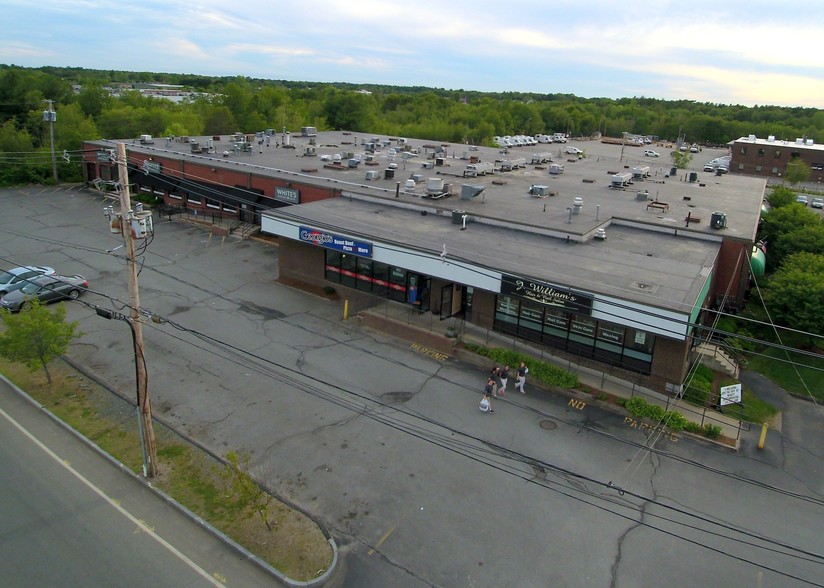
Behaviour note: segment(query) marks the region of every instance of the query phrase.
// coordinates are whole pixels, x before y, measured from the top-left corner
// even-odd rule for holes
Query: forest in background
[[[640,97],[615,99],[578,97],[571,94],[495,93],[415,87],[306,82],[148,72],[134,72],[54,67],[28,68],[0,64],[0,185],[51,182],[51,170],[49,126],[42,118],[50,99],[58,116],[53,131],[62,181],[80,180],[79,151],[83,140],[135,138],[144,133],[155,136],[220,135],[240,131],[248,133],[270,128],[297,131],[303,126],[314,126],[321,130],[345,130],[380,135],[412,137],[446,142],[491,145],[494,136],[564,132],[574,136],[590,136],[596,133],[619,137],[625,132],[675,141],[680,138],[705,145],[721,145],[748,134],[790,140],[803,136],[824,143],[824,111],[815,108],[728,105],[684,100],[672,101]],[[113,85],[141,83],[176,84],[196,93],[192,99],[177,103],[128,90],[114,97],[108,89]]]

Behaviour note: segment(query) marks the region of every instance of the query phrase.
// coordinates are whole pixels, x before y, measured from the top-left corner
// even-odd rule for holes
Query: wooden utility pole
[[[58,177],[56,160],[54,138],[54,123],[56,119],[56,114],[53,108],[53,100],[45,100],[48,104],[48,110],[43,113],[43,119],[49,123],[50,133],[51,160],[53,180],[56,185],[58,182]]]
[[[125,244],[129,285],[130,307],[130,320],[134,342],[137,384],[137,398],[144,462],[144,475],[152,479],[157,473],[157,454],[147,382],[147,371],[144,352],[141,317],[139,311],[138,273],[135,257],[134,236],[131,223],[132,213],[131,208],[125,143],[118,143],[117,158],[121,210],[120,219],[121,229]]]

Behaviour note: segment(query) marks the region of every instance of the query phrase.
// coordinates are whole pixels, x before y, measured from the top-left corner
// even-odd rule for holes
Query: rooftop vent
[[[484,190],[486,186],[482,185],[477,185],[463,184],[461,191],[461,200],[470,200],[476,197],[481,194]]]

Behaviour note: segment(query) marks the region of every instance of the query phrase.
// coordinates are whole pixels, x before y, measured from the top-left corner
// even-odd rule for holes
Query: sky
[[[439,2],[406,0],[220,0],[146,0],[134,2],[87,0],[0,0],[0,13],[6,23],[0,32],[0,63],[29,67],[52,66],[224,76],[243,76],[279,80],[415,86],[487,92],[565,93],[587,98],[645,97],[726,104],[824,107],[824,0],[769,1],[641,0],[443,0]]]

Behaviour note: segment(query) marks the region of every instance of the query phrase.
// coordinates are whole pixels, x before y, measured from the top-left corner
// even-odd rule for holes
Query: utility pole
[[[49,99],[45,101],[48,103],[48,110],[43,112],[43,120],[49,122],[50,130],[50,135],[51,157],[53,181],[56,185],[58,182],[58,178],[56,160],[54,140],[54,124],[56,120],[56,113],[53,109],[53,101]]]
[[[130,307],[130,321],[133,333],[137,383],[137,398],[141,439],[144,455],[144,475],[152,479],[157,473],[157,454],[147,382],[147,375],[142,334],[142,326],[139,306],[138,277],[132,221],[133,217],[130,200],[128,173],[125,143],[118,143],[117,155],[118,177],[120,185],[120,226],[125,244],[129,285]]]

